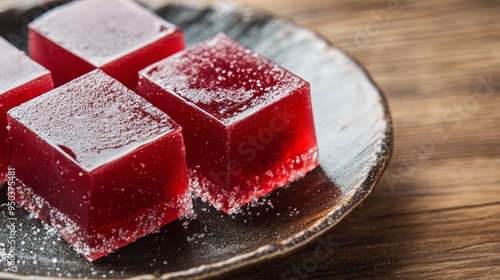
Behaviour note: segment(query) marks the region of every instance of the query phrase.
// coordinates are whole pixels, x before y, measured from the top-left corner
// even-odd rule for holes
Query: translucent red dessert
[[[138,93],[168,114],[182,126],[187,150],[187,159],[197,194],[217,207],[230,214],[243,205],[275,189],[299,178],[318,165],[316,140],[311,105],[309,84],[303,80],[226,36],[221,34],[212,39],[167,58],[151,66],[140,72]]]
[[[137,72],[145,67],[166,57],[184,48],[184,41],[182,31],[173,25],[131,0],[79,0],[59,7],[43,15],[29,25],[29,42],[30,54],[33,59],[52,71],[55,85],[59,86],[98,67],[130,88],[135,88],[137,81]]]
[[[53,85],[51,75],[49,71],[33,61],[22,52],[0,37],[0,185],[6,181],[8,160],[7,149],[7,119],[6,115],[8,110],[52,89]]]
[[[15,168],[18,181],[15,200],[35,216],[51,226],[82,255],[90,260],[95,260],[153,231],[187,213],[191,207],[184,147],[181,128],[164,113],[130,90],[100,70],[96,70],[9,111],[11,165]]]

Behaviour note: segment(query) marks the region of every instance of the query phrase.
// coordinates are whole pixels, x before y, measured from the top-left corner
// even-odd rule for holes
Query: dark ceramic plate
[[[77,254],[51,231],[21,209],[16,210],[15,254],[19,272],[9,274],[5,257],[0,256],[0,278],[23,279],[83,278],[108,279],[197,279],[218,276],[293,252],[344,221],[364,202],[375,186],[391,157],[393,141],[390,114],[383,94],[363,68],[354,60],[312,32],[287,21],[247,9],[226,4],[216,4],[205,8],[169,5],[155,12],[183,28],[189,45],[194,44],[223,31],[307,80],[312,84],[313,107],[319,146],[321,166],[291,186],[274,192],[255,206],[238,215],[228,216],[199,201],[195,202],[198,218],[187,224],[183,221],[175,222],[165,227],[159,232],[143,238],[94,263],[88,262]],[[54,5],[45,5],[26,10],[11,10],[0,14],[0,33],[22,49],[26,46],[25,23]],[[0,229],[0,248],[9,248],[5,186],[0,194],[0,219],[4,222]]]

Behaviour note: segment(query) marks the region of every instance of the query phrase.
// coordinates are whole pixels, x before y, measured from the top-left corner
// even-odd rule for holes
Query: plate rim
[[[370,84],[374,86],[379,96],[379,101],[383,109],[383,119],[387,125],[373,166],[370,170],[365,180],[361,182],[355,190],[350,192],[339,202],[339,206],[326,213],[323,218],[315,222],[294,235],[284,240],[264,245],[248,252],[225,260],[194,267],[184,270],[164,273],[160,275],[150,274],[143,274],[127,278],[105,278],[111,280],[137,280],[160,279],[164,280],[179,279],[205,279],[220,276],[261,263],[279,259],[292,254],[308,246],[322,236],[343,224],[353,214],[361,207],[373,191],[387,167],[392,157],[394,149],[394,134],[391,113],[386,94],[379,84],[377,83],[368,69],[353,55],[313,29],[307,27],[286,16],[280,16],[245,5],[236,3],[223,3],[232,6],[236,9],[262,16],[270,17],[281,22],[285,22],[298,29],[307,32],[317,39],[325,43],[328,49],[337,49],[357,66],[363,73]],[[29,275],[24,275],[0,271],[0,277],[7,277],[4,279],[21,280],[72,280],[76,278]],[[199,8],[204,9],[215,7],[221,2],[216,1]],[[160,9],[170,5],[179,6],[190,6],[167,2]],[[291,245],[286,244],[293,240],[297,241],[299,235],[301,240]],[[85,278],[89,280],[101,280],[97,278]],[[10,10],[0,11],[0,15]]]

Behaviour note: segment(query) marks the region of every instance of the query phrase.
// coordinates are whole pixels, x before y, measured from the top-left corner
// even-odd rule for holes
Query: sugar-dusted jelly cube
[[[275,189],[299,178],[318,165],[316,139],[310,97],[310,87],[308,83],[223,34],[219,34],[214,38],[156,63],[140,72],[138,92],[148,100],[168,114],[183,127],[187,151],[187,158],[196,192],[203,198],[210,202],[217,208],[229,213],[233,212],[243,205]]]
[[[8,163],[7,146],[7,111],[35,97],[52,89],[53,85],[51,75],[49,71],[32,60],[23,53],[0,37],[0,185],[6,181],[7,167]]]
[[[145,67],[185,48],[182,31],[177,27],[130,0],[79,0],[59,7],[47,13],[33,22],[29,26],[29,44],[31,57],[38,62],[52,71],[55,85],[59,86],[98,67],[130,88],[135,88],[137,81],[137,72]]]
[[[49,224],[80,253],[90,260],[95,260],[176,219],[191,209],[184,144],[180,127],[163,112],[100,70],[96,70],[9,111],[11,164],[16,170],[16,175],[19,181],[16,187],[16,201],[36,217]]]

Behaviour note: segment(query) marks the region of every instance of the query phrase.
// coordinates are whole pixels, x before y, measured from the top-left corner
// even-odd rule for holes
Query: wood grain
[[[395,134],[395,154],[389,167],[375,191],[362,208],[346,224],[322,238],[335,249],[331,251],[317,241],[307,249],[284,259],[237,276],[240,279],[500,279],[500,18],[500,2],[492,0],[470,1],[464,0],[422,1],[340,0],[241,0],[239,2],[276,15],[288,17],[314,30],[349,51],[365,65],[387,94],[393,114]],[[374,15],[387,15],[391,17],[377,25]],[[393,14],[388,7],[392,3],[401,5]],[[486,80],[490,87],[480,87]],[[366,27],[369,31],[359,35]]]

